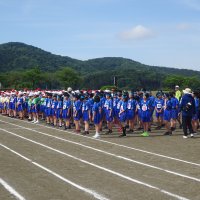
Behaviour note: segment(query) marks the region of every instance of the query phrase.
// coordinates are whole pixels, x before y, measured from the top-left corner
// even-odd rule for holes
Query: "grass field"
[[[77,200],[96,199],[137,200],[150,199],[154,200],[173,199],[189,199],[200,200],[200,135],[186,139],[182,139],[182,130],[178,129],[174,132],[172,136],[163,136],[164,130],[156,131],[153,129],[150,137],[144,138],[137,132],[128,135],[124,138],[119,138],[117,131],[110,135],[105,135],[103,132],[101,139],[97,140],[92,138],[94,131],[87,136],[78,135],[71,130],[67,131],[50,127],[42,123],[36,125],[26,121],[0,116],[0,133],[1,147],[0,174],[1,178],[0,197],[1,200],[21,199],[34,200]]]

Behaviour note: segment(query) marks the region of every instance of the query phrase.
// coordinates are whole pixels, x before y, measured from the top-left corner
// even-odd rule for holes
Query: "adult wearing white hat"
[[[192,118],[192,117],[195,113],[195,103],[194,99],[192,95],[192,92],[190,88],[185,88],[187,89],[183,90],[183,94],[184,94],[180,102],[179,109],[179,116],[181,111],[182,113],[182,123],[184,135],[183,138],[188,138],[187,128],[188,129],[189,129],[190,136],[193,137],[194,137],[192,127],[192,122],[191,124]]]

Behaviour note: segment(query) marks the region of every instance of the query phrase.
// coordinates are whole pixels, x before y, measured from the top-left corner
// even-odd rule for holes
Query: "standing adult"
[[[179,109],[179,116],[182,111],[182,123],[184,135],[183,138],[188,138],[187,128],[188,129],[189,129],[190,136],[193,137],[194,137],[192,127],[192,122],[191,124],[192,118],[192,117],[195,113],[195,103],[193,95],[192,97],[191,89],[189,88],[185,88],[187,89],[183,90],[183,94],[184,94],[180,102]]]
[[[178,100],[179,102],[180,100],[182,95],[180,89],[178,85],[176,85],[175,88],[175,96]]]

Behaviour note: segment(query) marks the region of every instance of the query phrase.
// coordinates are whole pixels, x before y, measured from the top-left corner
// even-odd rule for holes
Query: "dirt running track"
[[[183,139],[181,130],[177,130],[172,136],[162,136],[163,131],[152,131],[151,137],[145,138],[141,137],[137,132],[129,135],[125,138],[118,138],[118,133],[116,132],[111,135],[102,135],[101,139],[97,140],[92,138],[95,132],[91,132],[88,136],[77,135],[73,130],[69,131],[47,127],[44,123],[36,124],[6,117],[0,115],[0,178],[1,176],[0,197],[1,200],[19,199],[34,200],[85,200],[90,199],[137,200],[150,199],[154,200],[175,199],[189,199],[200,200],[200,134],[193,138]]]

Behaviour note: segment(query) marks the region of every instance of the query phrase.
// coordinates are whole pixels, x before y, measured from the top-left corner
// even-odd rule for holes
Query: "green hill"
[[[33,46],[22,43],[14,42],[8,42],[10,43],[0,44],[0,72],[4,73],[12,71],[26,70],[31,69],[35,67],[39,67],[41,71],[53,73],[65,67],[69,67],[77,71],[83,80],[80,87],[87,88],[98,88],[104,85],[111,85],[113,82],[113,78],[115,75],[118,79],[118,85],[121,87],[131,88],[140,87],[147,87],[153,89],[161,88],[163,84],[163,80],[168,76],[172,75],[176,75],[189,77],[194,76],[198,77],[200,80],[200,72],[191,70],[162,67],[145,65],[135,61],[128,59],[117,57],[111,57],[99,58],[83,61],[64,56],[55,55]]]

